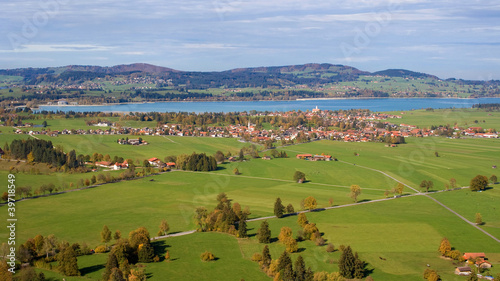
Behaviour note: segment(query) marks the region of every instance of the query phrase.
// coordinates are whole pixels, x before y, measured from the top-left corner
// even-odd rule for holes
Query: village
[[[265,129],[250,122],[246,125],[236,124],[231,124],[224,126],[198,126],[190,124],[159,124],[155,127],[136,128],[121,126],[117,123],[103,121],[98,123],[88,123],[87,125],[97,127],[92,129],[74,129],[52,130],[45,128],[41,130],[32,130],[28,128],[40,126],[28,123],[17,126],[16,133],[20,134],[57,136],[75,134],[85,135],[89,134],[102,135],[139,135],[158,136],[162,135],[204,137],[241,138],[246,141],[261,142],[301,142],[318,139],[326,139],[350,142],[362,142],[383,141],[395,143],[402,142],[400,138],[413,137],[446,136],[453,138],[463,137],[486,138],[498,138],[498,132],[492,129],[485,130],[480,127],[460,127],[456,125],[452,127],[442,126],[427,128],[419,128],[414,125],[386,121],[390,119],[401,119],[402,115],[394,115],[382,113],[353,112],[349,113],[316,109],[302,113],[305,119],[303,123],[287,127],[281,126],[275,129]],[[255,118],[265,116],[287,118],[298,113],[294,111],[286,112],[257,113],[247,116]],[[127,144],[137,145],[142,143],[140,142],[132,142]],[[241,116],[246,116],[247,112],[242,112]]]

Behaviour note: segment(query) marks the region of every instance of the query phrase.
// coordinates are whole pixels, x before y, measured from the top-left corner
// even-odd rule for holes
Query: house
[[[312,157],[312,154],[297,154],[296,157],[298,159],[308,159]]]
[[[96,162],[95,165],[98,166],[108,168],[110,166],[111,166],[112,163],[107,161],[102,161],[100,162]]]
[[[149,159],[148,160],[149,164],[152,165],[157,165],[159,160],[158,158],[154,157]]]
[[[472,269],[470,267],[466,266],[467,267],[457,267],[455,270],[455,274],[460,275],[464,275],[466,276],[471,274],[472,273]]]
[[[231,157],[228,158],[228,161],[231,162],[235,162],[236,160],[236,158],[231,156]]]
[[[464,253],[463,258],[466,260],[474,260],[474,262],[477,258],[481,258],[484,259],[485,257],[485,253]]]
[[[267,156],[263,156],[262,159],[265,160],[271,160],[271,157],[266,155]]]
[[[166,165],[167,167],[171,168],[175,167],[176,164],[173,162],[167,162]]]

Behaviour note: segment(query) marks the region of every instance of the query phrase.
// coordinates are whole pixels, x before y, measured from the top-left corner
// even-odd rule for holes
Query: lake
[[[246,101],[206,102],[202,101],[198,102],[162,102],[131,104],[99,105],[85,106],[40,106],[40,110],[56,111],[95,112],[192,112],[200,113],[205,112],[239,112],[255,110],[258,111],[272,111],[311,110],[316,107],[323,110],[356,109],[368,109],[372,111],[393,111],[431,108],[468,108],[475,104],[482,103],[500,103],[500,98],[457,99],[455,98],[378,98],[374,99],[338,99],[316,100],[276,101]]]

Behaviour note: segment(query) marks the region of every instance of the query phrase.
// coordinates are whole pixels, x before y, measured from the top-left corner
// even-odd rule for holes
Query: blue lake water
[[[468,108],[475,104],[482,103],[500,103],[500,98],[457,99],[453,98],[442,99],[438,98],[385,98],[381,99],[340,99],[318,100],[276,101],[243,101],[233,102],[229,101],[225,102],[162,102],[131,104],[102,105],[84,106],[40,106],[40,110],[56,111],[95,112],[194,112],[198,113],[203,112],[239,112],[255,110],[258,111],[271,111],[310,110],[316,107],[323,110],[356,109],[368,109],[372,111],[393,111],[431,108]]]

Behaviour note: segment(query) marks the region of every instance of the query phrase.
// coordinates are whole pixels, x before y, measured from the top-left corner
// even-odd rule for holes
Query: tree
[[[146,243],[142,244],[142,246],[139,246],[138,257],[138,261],[142,263],[148,263],[153,261],[154,255],[154,250],[149,241]]]
[[[218,151],[217,151],[214,156],[217,161],[217,162],[221,163],[224,162],[225,158],[224,154],[222,153],[224,152]]]
[[[7,260],[2,259],[1,261],[0,259],[0,280],[11,281],[13,280],[12,277],[13,274],[9,271],[9,267],[6,261]]]
[[[290,227],[285,227],[287,226],[283,227],[282,226],[280,233],[278,237],[279,241],[285,244],[285,242],[288,237],[292,237],[292,231]]]
[[[277,271],[280,272],[284,271],[287,268],[291,269],[292,267],[292,261],[287,251],[284,251],[279,258],[278,261]]]
[[[294,208],[292,204],[290,204],[292,203],[288,204],[286,208],[286,212],[289,214],[294,213]]]
[[[270,243],[271,239],[271,230],[270,230],[268,222],[266,220],[262,222],[259,229],[258,228],[257,236],[260,244],[261,243]]]
[[[240,149],[239,154],[239,158],[238,159],[239,161],[243,161],[244,159],[244,154],[243,149]]]
[[[446,256],[447,253],[452,250],[451,245],[448,239],[447,238],[443,238],[441,241],[439,249],[438,249],[441,254],[441,255]]]
[[[488,184],[488,179],[486,176],[480,175],[478,175],[472,179],[470,183],[470,190],[473,191],[485,190]]]
[[[395,189],[396,192],[400,195],[402,195],[403,191],[405,186],[401,183],[398,183],[398,184]]]
[[[166,262],[170,262],[170,258],[171,259],[169,251],[167,250],[166,254],[165,255],[165,260]]]
[[[108,258],[106,264],[105,269],[102,275],[104,281],[105,280],[109,280],[110,277],[113,269],[116,268],[118,268],[118,261],[116,256],[114,252],[112,251],[111,251],[108,256]]]
[[[343,251],[340,257],[339,262],[339,272],[342,277],[347,278],[354,278],[355,263],[356,261],[351,248],[350,246],[347,246]]]
[[[315,209],[317,206],[317,202],[315,198],[311,196],[308,196],[304,201],[304,207],[309,210]]]
[[[308,220],[305,214],[306,213],[300,213],[298,216],[298,217],[297,221],[300,226],[303,227],[308,224]]]
[[[106,248],[107,248],[107,244],[111,239],[111,232],[107,226],[108,225],[104,225],[102,230],[101,233],[101,242],[105,243]]]
[[[333,206],[334,202],[333,198],[330,197],[328,203],[329,201],[329,206]]]
[[[327,252],[330,253],[335,251],[334,245],[331,243],[329,243],[326,249]]]
[[[361,193],[361,189],[359,185],[351,185],[350,189],[350,193],[349,195],[357,204],[357,198]]]
[[[420,184],[420,186],[421,188],[426,190],[427,193],[431,187],[432,188],[434,184],[433,183],[432,181],[423,180]]]
[[[58,259],[59,262],[58,267],[59,271],[64,275],[69,276],[79,276],[80,274],[79,269],[78,271],[77,257],[76,253],[73,248],[68,246],[60,253],[59,252]]]
[[[240,173],[238,169],[239,168],[234,168],[233,171],[234,176],[235,175],[239,175]]]
[[[456,179],[455,178],[451,178],[450,181],[450,187],[453,189],[457,187]]]
[[[498,182],[497,176],[496,175],[492,175],[489,179],[491,182],[492,183],[494,184]]]
[[[164,219],[163,219],[160,224],[159,228],[161,233],[163,234],[161,235],[166,235],[169,230],[170,229],[168,224],[166,220]]]
[[[266,245],[265,245],[262,252],[262,267],[267,268],[270,266],[272,259],[269,249],[270,248]]]
[[[304,173],[300,171],[296,171],[293,176],[293,180],[298,183],[302,183],[306,181],[306,178]]]
[[[120,230],[116,230],[113,237],[115,240],[119,240],[121,238],[121,234]]]
[[[482,221],[482,217],[480,213],[476,213],[475,216],[475,221],[476,225],[481,225],[485,223]]]
[[[438,157],[439,157],[439,154],[436,150],[435,152],[435,156]]]
[[[282,218],[283,216],[285,207],[284,207],[280,198],[278,197],[276,200],[274,207],[274,215],[278,218]]]
[[[244,238],[248,237],[247,232],[247,226],[246,219],[246,215],[242,215],[240,221],[239,219],[238,228],[238,237],[240,238]]]
[[[303,258],[299,254],[299,256],[295,262],[294,266],[295,274],[295,281],[306,281],[306,268],[305,263]]]
[[[118,268],[113,268],[110,276],[109,281],[126,281],[123,276],[123,275],[122,271]]]

